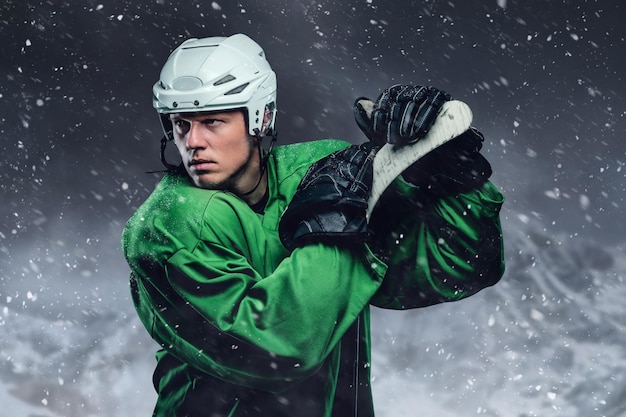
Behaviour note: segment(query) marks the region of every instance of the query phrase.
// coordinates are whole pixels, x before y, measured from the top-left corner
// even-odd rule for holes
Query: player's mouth
[[[195,159],[190,161],[190,166],[193,170],[198,171],[205,171],[210,170],[215,168],[216,164],[216,162],[211,160],[201,159]]]

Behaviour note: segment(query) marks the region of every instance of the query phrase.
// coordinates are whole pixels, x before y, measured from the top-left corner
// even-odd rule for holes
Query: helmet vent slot
[[[225,76],[213,83],[214,86],[218,86],[224,84],[225,84],[236,79],[235,77],[229,74]]]
[[[245,83],[225,93],[224,95],[232,95],[240,93],[249,85],[249,83]]]

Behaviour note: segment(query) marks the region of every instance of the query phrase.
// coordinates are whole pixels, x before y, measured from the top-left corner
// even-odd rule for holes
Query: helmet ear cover
[[[275,102],[269,102],[265,107],[260,129],[258,135],[259,137],[269,136],[273,134],[274,128],[274,124],[276,111],[276,107]]]

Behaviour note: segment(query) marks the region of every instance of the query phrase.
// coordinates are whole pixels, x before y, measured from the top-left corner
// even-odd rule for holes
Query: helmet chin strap
[[[167,144],[169,140],[167,136],[165,136],[161,139],[160,154],[160,159],[163,165],[170,171],[178,169],[178,166],[167,162],[165,155],[165,151]]]
[[[167,146],[167,142],[169,141],[167,134],[162,137],[161,141],[160,152],[160,157],[161,163],[168,169],[164,170],[159,170],[147,171],[146,173],[152,174],[153,173],[164,173],[177,171],[181,167],[178,165],[172,164],[167,161],[165,155],[165,151]]]
[[[255,186],[251,190],[244,193],[238,194],[241,196],[247,196],[253,193],[259,186],[266,171],[267,167],[268,160],[271,153],[274,145],[277,139],[277,135],[275,130],[271,132],[272,139],[268,148],[267,152],[263,156],[261,145],[263,137],[261,135],[260,131],[257,127],[255,130],[254,128],[255,136],[257,143],[257,147],[259,155],[260,163],[260,169],[259,178]]]

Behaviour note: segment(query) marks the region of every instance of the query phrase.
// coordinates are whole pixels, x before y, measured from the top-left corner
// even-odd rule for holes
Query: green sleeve
[[[373,251],[388,263],[388,270],[383,284],[371,302],[382,308],[400,309],[416,308],[464,298],[498,282],[504,271],[502,236],[499,214],[503,201],[503,195],[489,182],[477,190],[440,199],[429,198],[402,180],[398,180],[384,196],[373,214],[371,225],[373,232]]]
[[[384,274],[384,266],[369,253],[357,260],[352,254],[338,248],[319,245],[305,246],[288,255],[273,233],[266,233],[257,215],[238,199],[226,193],[212,193],[200,221],[200,234],[189,237],[183,232],[195,226],[182,223],[170,228],[165,224],[156,231],[154,226],[128,226],[123,243],[133,274],[134,301],[140,317],[154,339],[178,359],[203,372],[235,384],[272,391],[280,390],[314,373],[319,368],[346,330],[365,307],[378,288]],[[180,219],[192,217],[186,208],[176,212],[180,205],[172,204],[162,215]],[[159,247],[178,247],[174,252],[160,251]],[[146,244],[146,237],[157,245]]]

